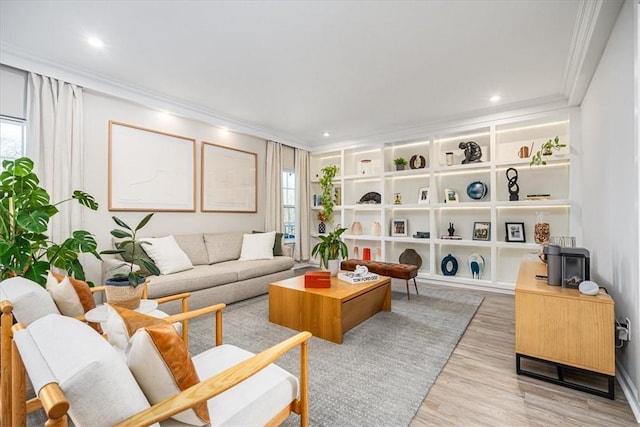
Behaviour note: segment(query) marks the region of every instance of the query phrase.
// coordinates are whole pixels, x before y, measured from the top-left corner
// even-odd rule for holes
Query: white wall
[[[96,235],[100,250],[109,248],[110,242],[109,231],[115,227],[111,217],[115,215],[133,227],[147,213],[143,212],[108,212],[108,121],[112,120],[196,139],[196,212],[184,213],[157,212],[149,223],[142,231],[142,236],[159,236],[195,232],[240,231],[260,230],[264,227],[265,165],[266,144],[264,140],[254,137],[230,132],[198,122],[173,116],[120,99],[84,90],[84,190],[95,197],[100,204],[100,209],[96,211],[84,210],[84,229]],[[257,153],[258,157],[258,213],[199,213],[200,199],[200,147],[202,140]],[[100,262],[91,257],[86,257],[84,266],[90,280],[99,282],[101,269]],[[153,160],[153,153],[149,153],[149,157],[139,159],[139,167],[143,168]]]
[[[583,205],[582,218],[584,245],[590,249],[592,257],[592,278],[602,286],[606,287],[615,300],[616,318],[630,317],[632,337],[626,348],[617,352],[618,372],[628,384],[628,390],[635,396],[631,403],[635,410],[640,409],[638,390],[640,383],[640,291],[639,250],[638,165],[638,137],[636,133],[634,70],[635,52],[635,1],[627,0],[619,15],[603,55],[581,106],[583,147],[582,194]]]

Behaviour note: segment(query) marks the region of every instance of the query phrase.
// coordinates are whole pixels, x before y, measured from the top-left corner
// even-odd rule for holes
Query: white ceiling
[[[86,87],[146,100],[176,112],[295,145],[313,147],[332,141],[354,141],[447,119],[552,102],[579,103],[622,3],[585,0],[539,1],[250,1],[0,1],[0,63],[69,78]],[[100,51],[85,43],[89,35],[99,36],[107,45]],[[503,97],[496,106],[488,98],[495,93]],[[326,129],[332,133],[329,139],[321,135]]]

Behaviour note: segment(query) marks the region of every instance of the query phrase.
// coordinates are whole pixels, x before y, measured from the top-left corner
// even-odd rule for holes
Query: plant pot
[[[144,278],[141,278],[139,286],[134,287],[130,285],[127,277],[110,278],[106,280],[105,285],[106,302],[111,305],[117,305],[129,309],[134,310],[139,307],[144,287]]]
[[[320,222],[318,226],[318,230],[319,234],[325,234],[326,232],[326,224],[324,222]]]
[[[328,260],[328,269],[332,277],[337,276],[339,270],[340,264],[340,260],[338,259],[331,259],[333,260]]]
[[[401,171],[405,170],[405,165],[396,165],[396,169],[397,171]]]

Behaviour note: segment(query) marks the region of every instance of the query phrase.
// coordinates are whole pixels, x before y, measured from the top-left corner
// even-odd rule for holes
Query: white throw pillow
[[[64,315],[74,317],[83,315],[85,312],[80,299],[75,289],[71,283],[69,277],[65,276],[59,283],[50,271],[47,277],[46,288],[59,310]]]
[[[240,258],[240,260],[250,260],[273,259],[273,246],[275,241],[276,231],[271,232],[251,234],[244,234]]]
[[[170,274],[194,268],[189,258],[177,243],[173,235],[160,238],[142,238],[141,241],[149,242],[151,244],[145,244],[141,246],[158,267],[162,275]]]

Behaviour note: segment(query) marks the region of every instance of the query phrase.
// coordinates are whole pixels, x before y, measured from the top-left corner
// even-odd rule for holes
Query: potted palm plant
[[[3,160],[2,165],[4,170],[0,175],[0,280],[16,276],[25,277],[44,286],[48,272],[52,266],[66,271],[69,275],[81,280],[86,280],[84,270],[79,260],[80,253],[89,253],[100,259],[97,249],[97,244],[92,234],[83,230],[73,231],[71,236],[61,243],[57,243],[51,240],[47,233],[51,218],[59,212],[57,206],[68,201],[77,200],[81,205],[93,210],[98,210],[98,204],[92,196],[76,189],[70,198],[51,204],[49,193],[39,185],[39,177],[33,172],[34,162],[26,156],[15,160]]]
[[[331,232],[324,236],[319,236],[320,242],[315,245],[312,250],[312,256],[319,256],[320,262],[320,267],[324,267],[331,272],[331,276],[336,276],[338,272],[341,258],[348,258],[348,249],[345,243],[341,240],[341,236],[346,230],[346,228],[337,228]]]
[[[139,306],[143,288],[140,284],[144,283],[147,274],[152,275],[159,275],[160,271],[154,262],[143,250],[142,246],[150,243],[137,239],[137,233],[152,219],[153,213],[147,215],[133,228],[120,219],[114,216],[112,218],[117,225],[122,227],[111,230],[110,235],[120,240],[115,243],[115,249],[101,251],[100,254],[110,254],[119,255],[126,260],[111,269],[119,271],[105,282],[105,290],[107,302],[113,304],[135,309]]]

